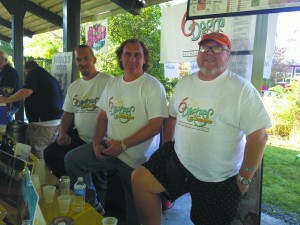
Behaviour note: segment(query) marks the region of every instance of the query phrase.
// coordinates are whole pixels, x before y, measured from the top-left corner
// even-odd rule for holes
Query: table
[[[90,204],[86,203],[86,205],[85,210],[80,213],[77,213],[73,212],[72,208],[72,204],[71,204],[69,212],[66,214],[60,214],[59,209],[57,197],[58,196],[58,192],[56,192],[56,195],[53,203],[45,203],[43,199],[40,200],[39,203],[40,208],[47,225],[55,218],[62,216],[68,216],[73,218],[74,222],[75,225],[83,225],[87,224],[92,225],[101,225],[102,223],[103,216],[96,211]]]
[[[62,216],[68,216],[72,218],[73,218],[74,222],[75,225],[83,225],[87,224],[92,225],[102,225],[102,222],[103,216],[96,211],[90,204],[86,203],[85,208],[85,210],[79,213],[77,213],[73,212],[72,207],[72,201],[71,203],[69,211],[67,214],[62,214],[59,212],[58,199],[57,201],[58,194],[58,190],[57,188],[55,195],[53,203],[47,203],[43,200],[42,196],[40,196],[39,205],[42,215],[47,225],[50,225],[51,221],[55,218]],[[46,169],[46,184],[50,184],[58,186],[58,180],[50,171]],[[34,221],[37,222],[34,224],[40,224],[40,221]],[[36,219],[37,220],[39,220],[38,215]],[[73,194],[72,190],[70,194]]]

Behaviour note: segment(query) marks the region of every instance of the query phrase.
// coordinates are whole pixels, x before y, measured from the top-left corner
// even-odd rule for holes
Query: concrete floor
[[[187,194],[181,197],[182,198],[177,199],[174,205],[171,209],[167,210],[162,213],[162,225],[190,225],[194,224],[190,221],[189,214],[191,204],[191,200],[189,194]],[[274,218],[262,213],[261,216],[261,221],[260,225],[287,225],[287,224],[278,219]]]
[[[161,225],[190,225],[194,224],[190,221],[189,213],[190,211],[191,201],[190,196],[191,195],[187,194],[180,198],[176,200],[176,201],[172,208],[169,209],[163,212],[162,213],[162,220]],[[287,224],[278,219],[274,218],[262,213],[261,216],[261,220],[260,224],[254,224],[257,225],[287,225]],[[113,211],[108,210],[107,214],[104,216],[114,216],[118,218],[119,220],[118,225],[126,225],[125,219],[124,212],[118,211],[115,209],[111,210]]]

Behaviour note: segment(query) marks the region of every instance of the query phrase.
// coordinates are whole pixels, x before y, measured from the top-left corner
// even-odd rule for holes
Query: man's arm
[[[60,127],[59,135],[57,139],[57,143],[60,145],[62,145],[67,146],[71,144],[71,138],[67,133],[72,123],[73,123],[74,115],[73,113],[65,112],[64,112],[61,118]]]
[[[159,133],[163,122],[163,118],[162,117],[158,117],[156,118],[150,119],[146,125],[135,133],[129,137],[128,137],[123,140],[112,140],[108,141],[109,146],[110,147],[104,150],[103,149],[103,153],[113,157],[115,157],[122,153],[121,142],[122,141],[127,148],[137,145],[153,137]]]
[[[239,175],[247,179],[251,180],[255,173],[257,169],[261,163],[263,156],[265,147],[268,139],[268,135],[266,131],[266,128],[262,128],[248,135],[246,139],[246,142],[244,154],[244,159],[241,166],[239,173]],[[238,184],[242,193],[246,192],[247,188],[248,190],[248,185],[244,185],[239,182],[238,180]]]
[[[104,153],[103,155],[103,150],[106,148],[100,144],[102,140],[106,133],[107,129],[107,116],[106,112],[100,109],[96,122],[95,128],[94,128],[93,147],[95,154],[97,159],[102,160],[106,158],[107,158]]]
[[[13,95],[8,97],[0,96],[0,103],[9,103],[19,101],[26,98],[30,96],[30,95],[34,92],[30,89],[23,88],[21,89]]]
[[[176,117],[169,116],[164,122],[163,127],[163,136],[162,143],[165,143],[169,141],[174,141],[174,136],[176,120]]]

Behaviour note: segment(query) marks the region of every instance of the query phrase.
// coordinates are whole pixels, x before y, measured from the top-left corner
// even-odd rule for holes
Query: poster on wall
[[[107,36],[108,28],[108,24],[107,19],[104,20],[95,22],[87,23],[85,27],[86,40],[87,42],[86,44],[92,48],[95,53],[103,53],[107,52],[107,40],[108,40]]]
[[[291,11],[296,11],[300,10],[300,0],[243,0],[245,1],[237,0],[217,0],[219,1],[211,0],[188,0],[187,9],[187,19],[199,19],[217,17],[226,17],[252,15],[268,13],[284,12]]]
[[[53,55],[52,60],[51,73],[58,81],[60,85],[62,90],[63,98],[65,98],[67,91],[68,86],[71,84],[72,72],[72,65],[73,53],[71,52],[61,52],[63,53],[58,53]]]

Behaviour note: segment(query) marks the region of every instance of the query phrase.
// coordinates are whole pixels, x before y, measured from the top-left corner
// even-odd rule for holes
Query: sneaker
[[[103,207],[99,201],[94,207],[102,216],[105,214],[105,211]]]

